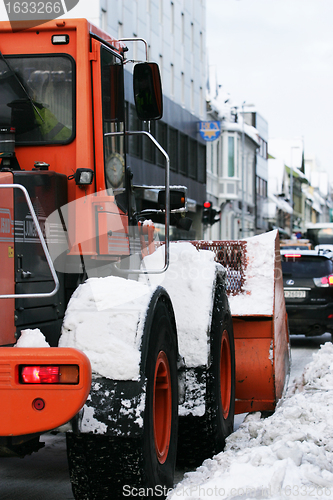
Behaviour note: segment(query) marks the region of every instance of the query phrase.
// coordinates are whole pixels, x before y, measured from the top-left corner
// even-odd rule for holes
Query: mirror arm
[[[117,41],[122,42],[136,42],[140,41],[144,43],[145,47],[146,62],[148,62],[148,44],[146,40],[142,38],[133,37],[131,38],[122,38]]]
[[[165,219],[165,254],[164,256],[165,260],[163,269],[159,270],[150,270],[148,271],[154,274],[159,274],[167,270],[169,266],[169,255],[170,237],[169,233],[170,223],[170,161],[169,156],[166,152],[154,137],[149,133],[145,131],[127,131],[123,132],[109,132],[104,134],[104,137],[111,136],[119,136],[140,135],[144,135],[149,138],[164,157],[166,162],[165,169],[165,213],[164,211]],[[148,272],[140,269],[136,270],[131,269],[126,272],[136,272],[142,274]]]

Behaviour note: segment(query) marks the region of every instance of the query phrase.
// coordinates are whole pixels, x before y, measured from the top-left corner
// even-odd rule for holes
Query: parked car
[[[290,239],[286,240],[281,240],[280,242],[280,246],[281,250],[307,250],[307,249],[311,250],[313,247],[309,239]]]
[[[321,335],[326,332],[333,333],[333,263],[332,259],[333,255],[331,252],[320,252],[313,250],[281,250],[281,259],[286,309],[288,315],[290,334],[304,334],[308,336],[314,336]]]

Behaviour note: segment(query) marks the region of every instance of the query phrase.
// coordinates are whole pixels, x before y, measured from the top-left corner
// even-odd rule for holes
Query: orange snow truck
[[[48,430],[66,431],[70,477],[75,499],[107,499],[136,495],[164,498],[173,485],[176,460],[199,461],[224,449],[225,440],[233,430],[234,412],[273,411],[283,391],[288,370],[288,339],[279,263],[275,257],[277,244],[274,234],[262,246],[270,249],[264,282],[269,284],[270,307],[241,310],[248,299],[255,303],[256,284],[251,288],[250,282],[258,272],[248,241],[247,268],[238,273],[233,259],[239,250],[222,241],[211,252],[196,242],[170,242],[169,231],[171,223],[188,229],[186,187],[170,185],[169,156],[144,124],[163,117],[163,97],[158,65],[147,60],[133,63],[133,76],[124,71],[127,50],[125,40],[117,41],[84,19],[60,19],[23,29],[2,21],[0,27],[0,387],[2,415],[0,423],[0,455],[23,455],[39,449],[39,437]],[[155,147],[166,162],[162,174],[162,185],[143,186],[136,182],[136,171],[127,164],[129,141],[143,140]],[[126,100],[135,106],[136,122],[142,124],[142,130],[128,130]],[[228,296],[231,280],[239,280],[240,287]],[[142,199],[155,200],[145,207]],[[133,93],[128,83],[129,75],[133,81]],[[163,234],[163,241],[157,241],[157,234]],[[237,294],[240,303],[231,304]],[[200,432],[200,442],[192,437]]]

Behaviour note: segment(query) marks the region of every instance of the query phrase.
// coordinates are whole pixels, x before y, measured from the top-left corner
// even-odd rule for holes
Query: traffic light
[[[211,222],[212,203],[209,201],[205,201],[203,205],[202,223],[206,225],[210,224]]]
[[[221,212],[212,208],[211,213],[211,218],[210,223],[211,225],[215,224],[215,223],[220,221],[220,214]]]
[[[215,217],[220,214],[220,211],[213,209],[212,202],[208,201],[205,201],[203,205],[202,223],[206,225],[212,225],[220,220],[219,219]]]

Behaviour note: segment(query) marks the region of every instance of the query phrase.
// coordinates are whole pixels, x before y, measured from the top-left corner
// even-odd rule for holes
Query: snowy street
[[[176,478],[179,484],[167,498],[175,500],[179,498],[244,500],[248,498],[268,499],[295,498],[316,499],[322,498],[333,499],[333,405],[333,348],[329,343],[305,374],[306,385],[298,387],[298,392],[293,393],[293,379],[301,376],[304,368],[312,359],[312,354],[317,352],[318,348],[330,340],[329,334],[316,338],[292,337],[292,369],[288,396],[274,416],[265,420],[259,420],[257,415],[252,415],[229,439],[226,453],[219,454],[214,460],[209,460],[195,472],[187,473],[182,481],[183,471],[177,470]],[[64,434],[53,435],[49,434],[44,437],[46,444],[45,448],[23,459],[15,458],[0,458],[1,500],[23,499],[28,500],[73,500],[68,473]],[[235,417],[235,427],[237,428],[241,417]]]
[[[206,461],[196,471],[186,474],[184,478],[168,496],[168,500],[190,498],[194,500],[207,498],[232,500],[253,498],[277,500],[287,498],[328,498],[333,499],[333,345],[328,341],[313,357],[312,361],[307,365],[301,376],[297,376],[295,384],[291,381],[285,398],[271,417],[262,420],[259,413],[249,414],[236,432],[229,436],[225,451]]]

